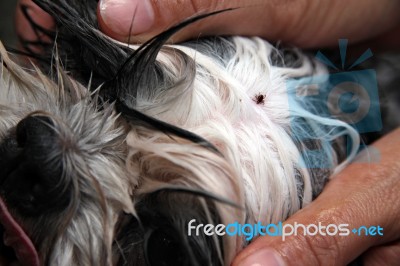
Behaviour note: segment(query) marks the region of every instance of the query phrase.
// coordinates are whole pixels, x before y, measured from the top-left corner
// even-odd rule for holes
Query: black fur
[[[33,43],[22,40],[29,55],[39,59],[41,66],[47,73],[51,74],[54,60],[60,60],[64,68],[76,79],[83,84],[90,84],[90,89],[95,90],[102,84],[100,94],[102,101],[115,102],[117,111],[121,113],[129,123],[161,132],[171,136],[183,138],[203,146],[217,153],[219,152],[215,147],[200,136],[143,114],[135,109],[136,103],[129,95],[136,95],[139,88],[146,87],[149,93],[161,83],[167,88],[173,87],[175,81],[168,80],[163,73],[163,66],[155,60],[161,48],[172,35],[189,24],[212,15],[230,10],[224,10],[191,18],[151,39],[134,51],[129,48],[117,44],[105,38],[99,31],[95,12],[97,4],[96,0],[54,0],[35,0],[33,1],[53,16],[56,21],[56,32],[49,31],[34,23],[23,6],[25,14],[38,35],[43,34],[51,39],[50,43],[40,40]],[[204,201],[211,208],[211,216],[215,224],[221,221],[215,209],[216,201],[230,205],[230,201],[224,201],[213,196],[195,191],[164,190],[157,191],[138,201],[136,206],[138,217],[124,215],[121,219],[114,246],[115,252],[121,255],[115,263],[119,265],[212,265],[222,265],[223,254],[218,255],[216,251],[218,246],[222,248],[222,240],[203,236],[189,238],[185,237],[188,222],[195,218],[199,223],[204,222],[206,215],[199,202]],[[196,41],[184,44],[200,51],[205,50],[210,46],[220,48],[221,60],[228,59],[235,50],[229,43],[229,38],[211,37],[204,40],[200,45]],[[284,49],[281,53],[272,53],[271,61],[275,66],[299,67],[299,56],[294,50]],[[313,171],[313,197],[317,196],[325,184],[328,170]],[[297,143],[300,147],[314,149],[319,143],[309,143],[301,140]],[[17,156],[8,148],[16,144],[5,142],[0,150],[7,150],[8,157]],[[298,172],[297,176],[299,195],[303,194],[304,186]],[[35,53],[32,47],[40,48],[41,54]],[[46,128],[42,128],[44,136],[49,133]],[[48,48],[54,46],[56,50]],[[58,56],[54,57],[55,51]]]
[[[167,40],[175,33],[187,25],[206,17],[227,11],[225,10],[198,16],[187,20],[153,38],[134,51],[129,48],[118,45],[104,38],[97,30],[97,22],[94,14],[96,1],[60,1],[33,0],[37,4],[49,13],[55,18],[57,26],[57,32],[48,32],[32,22],[31,25],[53,39],[53,43],[57,48],[57,58],[66,70],[76,79],[84,84],[91,84],[91,89],[95,89],[102,84],[100,95],[103,101],[115,102],[116,109],[131,123],[136,126],[141,126],[162,132],[168,135],[180,137],[201,145],[217,153],[218,149],[201,137],[185,130],[148,116],[135,110],[135,102],[127,100],[127,95],[136,95],[138,88],[146,87],[149,92],[161,82],[166,87],[173,87],[173,83],[165,79],[161,65],[155,60],[158,53]],[[200,201],[204,201],[210,208],[212,220],[216,222],[220,220],[214,206],[216,200],[232,206],[230,202],[205,193],[197,191],[180,190],[176,189],[157,191],[139,201],[136,206],[138,217],[126,216],[121,221],[119,232],[114,244],[114,251],[120,255],[120,259],[116,263],[120,265],[172,265],[176,266],[193,265],[223,265],[223,254],[218,257],[216,244],[222,247],[221,239],[208,237],[204,235],[198,237],[186,238],[187,224],[191,219],[205,222],[206,215],[201,207]],[[50,74],[55,51],[46,50],[49,44],[38,42],[34,44],[46,53],[32,55],[41,59],[43,69]]]
[[[206,215],[199,201],[204,200],[206,204],[210,207],[211,216],[214,223],[221,223],[214,207],[214,202],[206,197],[198,197],[195,192],[187,191],[176,191],[167,189],[152,193],[140,201],[136,206],[139,216],[139,220],[128,218],[126,223],[117,237],[115,248],[122,247],[122,254],[117,265],[141,265],[164,266],[170,265],[179,266],[191,265],[196,266],[208,265],[212,266],[223,265],[223,261],[217,254],[217,244],[222,249],[222,240],[219,238],[208,237],[203,234],[188,238],[186,234],[188,222],[194,218],[199,223],[209,223],[210,221],[205,220]]]
[[[204,139],[190,132],[147,116],[135,110],[136,102],[126,102],[133,97],[126,96],[137,95],[137,88],[147,87],[149,92],[160,83],[167,83],[165,87],[173,87],[163,76],[162,66],[155,60],[158,53],[167,40],[179,30],[190,24],[207,17],[231,10],[232,9],[223,10],[194,17],[183,22],[158,35],[142,45],[137,50],[133,51],[129,48],[118,45],[104,38],[98,31],[97,23],[95,15],[95,1],[47,1],[35,0],[34,2],[54,17],[57,23],[57,33],[51,33],[34,23],[32,19],[28,19],[35,30],[42,32],[53,39],[58,48],[57,53],[65,69],[84,84],[91,84],[94,89],[103,83],[101,93],[103,100],[117,103],[117,110],[123,114],[132,123],[158,130],[162,132],[180,137],[202,145],[217,152],[216,148]],[[47,52],[42,57],[43,66],[49,72],[50,63],[54,58],[53,51],[45,49],[49,44],[38,42],[39,48]],[[41,56],[33,52],[34,57]]]

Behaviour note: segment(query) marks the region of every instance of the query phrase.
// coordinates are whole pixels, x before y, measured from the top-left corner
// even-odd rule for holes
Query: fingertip
[[[223,9],[228,7],[213,5],[214,1],[201,1],[197,0],[189,1],[163,1],[141,0],[100,0],[97,11],[99,27],[105,34],[117,40],[124,42],[128,42],[141,43],[174,26],[194,16],[204,14]],[[217,20],[209,20],[212,18],[207,18],[189,25],[174,35],[168,42],[176,43],[201,36],[213,34],[217,34],[216,29],[220,29],[219,33],[229,34],[228,29],[225,28],[227,22],[220,23],[225,20],[223,16],[219,15]]]
[[[99,2],[97,11],[99,24],[100,29],[106,34],[115,39],[122,41],[126,41],[131,36],[135,36],[145,34],[151,29],[155,22],[155,15],[153,7],[149,0],[100,0]]]
[[[16,21],[15,26],[16,24],[16,29],[17,35],[21,38],[25,40],[34,41],[42,38],[44,36],[39,32],[35,31],[32,27],[32,25],[29,21],[27,17],[28,15],[32,20],[33,22],[42,27],[48,29],[54,28],[54,22],[51,16],[30,0],[20,0],[17,5],[16,16],[15,14]]]
[[[263,248],[265,249],[261,249],[257,250],[249,255],[235,260],[232,266],[286,266],[285,262],[283,260],[279,254],[274,250],[269,248]]]

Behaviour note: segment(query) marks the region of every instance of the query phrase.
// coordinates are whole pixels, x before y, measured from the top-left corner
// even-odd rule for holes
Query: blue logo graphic
[[[372,51],[369,49],[362,55],[347,69],[345,64],[348,40],[341,39],[339,42],[341,61],[341,70],[319,51],[315,58],[336,71],[343,71],[333,74],[316,76],[297,79],[288,79],[287,86],[289,101],[289,106],[301,105],[307,110],[319,116],[327,117],[341,120],[349,124],[356,129],[358,133],[366,133],[380,131],[382,127],[377,80],[375,70],[371,69],[361,70],[351,70],[366,60],[372,57]],[[331,166],[329,160],[317,159],[326,157],[326,155],[321,147],[331,144],[326,141],[321,140],[321,143],[317,149],[306,149],[302,151],[303,158],[317,158],[313,159],[308,162],[307,168],[328,168]],[[298,139],[306,141],[309,135],[296,131],[295,121],[292,121],[292,126],[294,133]],[[347,151],[349,153],[353,145],[348,137],[347,144]],[[361,145],[360,150],[365,147]]]
[[[187,229],[187,236],[198,236],[201,234],[208,236],[212,236],[216,235],[221,237],[226,235],[232,237],[238,236],[243,237],[249,242],[256,237],[261,236],[280,236],[283,241],[289,236],[298,236],[296,235],[313,236],[317,235],[324,236],[333,236],[337,235],[342,236],[348,236],[352,233],[359,236],[375,236],[379,237],[384,235],[384,228],[379,225],[375,226],[361,226],[350,231],[349,224],[330,224],[326,225],[321,222],[306,225],[301,223],[285,224],[281,221],[274,223],[264,224],[260,221],[253,224],[247,223],[243,224],[236,221],[228,224],[197,224],[196,219],[193,219],[188,222]]]

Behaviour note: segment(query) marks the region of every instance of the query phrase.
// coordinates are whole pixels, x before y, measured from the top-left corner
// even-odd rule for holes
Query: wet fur
[[[317,196],[331,175],[344,167],[355,154],[359,141],[358,134],[344,122],[314,115],[309,109],[318,108],[310,102],[289,107],[285,83],[287,79],[325,73],[325,68],[297,50],[279,50],[260,38],[224,37],[207,38],[179,45],[165,45],[166,40],[182,27],[203,17],[193,18],[168,30],[141,46],[128,46],[111,40],[98,30],[95,13],[96,1],[34,1],[55,17],[57,32],[48,32],[32,22],[31,26],[48,37],[37,43],[24,42],[42,68],[29,73],[12,62],[2,49],[2,76],[0,88],[1,116],[0,133],[2,146],[11,145],[26,157],[15,157],[41,164],[50,161],[59,172],[53,174],[61,180],[39,180],[46,194],[33,198],[39,202],[29,210],[18,205],[18,200],[8,200],[9,206],[35,244],[43,263],[53,265],[229,265],[236,253],[248,244],[242,237],[187,237],[187,223],[193,219],[205,223],[275,223],[286,219]],[[25,154],[17,132],[24,132],[24,123],[41,124],[41,128],[32,130],[49,136],[43,146],[39,140],[32,145],[37,153]],[[323,158],[302,157],[300,151],[307,147],[325,149]],[[329,161],[332,166],[329,170],[301,167],[317,159]],[[348,158],[342,159],[344,152],[343,135],[351,136],[354,145]],[[8,175],[3,173],[2,196],[6,199],[13,197],[5,185]],[[55,47],[40,54],[33,53],[32,45],[40,49]],[[59,197],[52,208],[43,203],[55,197]],[[307,133],[308,144],[300,137]],[[3,158],[4,163],[17,159]],[[329,146],[321,145],[321,141],[329,142]],[[54,193],[53,186],[63,193]],[[44,224],[47,231],[40,230]]]

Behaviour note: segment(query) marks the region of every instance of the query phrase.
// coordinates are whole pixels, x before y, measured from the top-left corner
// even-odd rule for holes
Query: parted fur
[[[2,173],[1,196],[36,247],[42,265],[229,265],[236,253],[249,243],[242,237],[187,236],[187,223],[193,219],[205,223],[276,223],[284,220],[304,206],[319,194],[331,175],[341,170],[354,156],[360,141],[357,132],[347,123],[318,114],[318,104],[307,102],[289,104],[288,95],[295,92],[287,90],[286,79],[318,75],[326,72],[324,67],[296,49],[280,50],[260,38],[228,37],[210,37],[178,45],[165,45],[165,41],[179,29],[207,15],[191,19],[168,30],[141,46],[122,44],[108,38],[98,30],[95,15],[96,1],[35,0],[37,4],[53,16],[57,24],[57,32],[48,32],[32,22],[32,26],[46,35],[52,42],[38,42],[40,48],[57,47],[35,56],[42,69],[25,70],[13,63],[2,48],[2,74],[0,86],[0,141],[4,150],[10,138],[18,153],[18,165],[26,160],[40,166],[37,170],[43,195],[37,196],[31,184],[22,194],[15,185],[16,196],[8,190],[9,173]],[[31,124],[45,124],[39,129],[33,127],[27,135],[36,140],[31,143],[22,141],[19,134]],[[323,150],[322,157],[307,157],[301,151],[309,146]],[[18,205],[19,197],[25,197],[27,192],[38,203],[28,207]],[[346,158],[343,136],[351,137],[353,145]],[[309,167],[317,160],[326,161],[332,167],[323,169]],[[14,159],[2,155],[0,163],[7,164]],[[28,177],[21,173],[19,182],[25,182]],[[49,136],[45,139],[37,137],[39,133]]]

